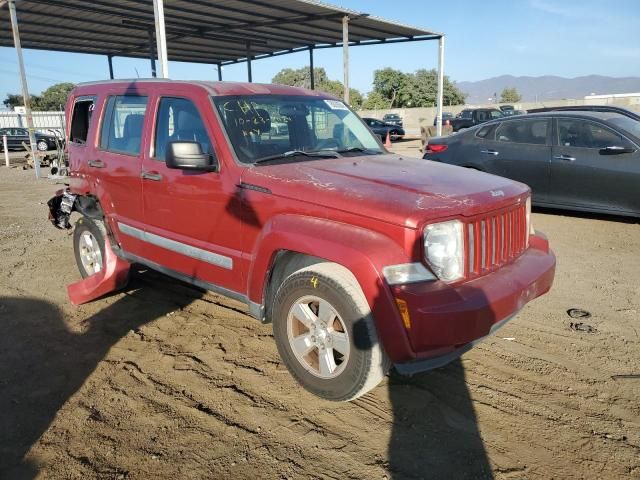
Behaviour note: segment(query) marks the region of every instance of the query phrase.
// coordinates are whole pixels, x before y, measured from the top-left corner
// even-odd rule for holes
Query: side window
[[[148,98],[144,96],[125,95],[127,96],[115,96],[109,97],[102,126],[101,132],[100,147],[105,150],[133,155],[138,155],[140,151],[145,112]]]
[[[587,135],[590,136],[591,142],[591,148],[595,148],[600,149],[613,146],[619,146],[625,148],[632,147],[622,136],[607,128],[599,124],[590,122],[585,122],[588,131]]]
[[[558,145],[566,147],[589,148],[598,149],[605,148],[609,146],[620,146],[625,148],[630,147],[630,143],[621,136],[603,125],[585,120],[571,119],[558,119]]]
[[[486,125],[488,126],[484,126],[477,131],[476,136],[477,137],[489,140],[490,139],[492,139],[492,135],[490,135],[490,133],[496,125]]]
[[[70,133],[70,140],[72,143],[85,144],[87,140],[89,127],[95,103],[95,97],[84,97],[76,100],[73,109]]]
[[[196,141],[200,143],[203,152],[210,154],[214,154],[211,141],[208,135],[204,124],[200,115],[195,106],[190,100],[179,98],[167,98],[161,98],[157,117],[154,150],[154,158],[165,161],[168,144],[175,141]]]
[[[28,132],[26,129],[18,128],[19,129],[14,129],[14,135],[19,136],[28,136]]]
[[[481,110],[476,112],[476,117],[478,122],[484,122],[488,120],[489,120],[489,115],[487,111]]]
[[[500,118],[504,116],[503,114],[495,110],[491,110],[493,111],[490,111],[490,115],[492,119],[495,119]]]
[[[535,119],[533,120],[528,120],[508,121],[501,124],[496,131],[496,139],[501,142],[540,145],[546,145],[547,141],[547,134],[550,122],[546,119]]]

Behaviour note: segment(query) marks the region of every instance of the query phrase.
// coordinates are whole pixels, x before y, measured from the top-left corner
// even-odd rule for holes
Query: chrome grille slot
[[[492,271],[519,256],[526,249],[526,218],[526,208],[522,205],[518,205],[505,211],[474,220],[467,224],[466,233],[467,271],[467,276],[473,278]]]

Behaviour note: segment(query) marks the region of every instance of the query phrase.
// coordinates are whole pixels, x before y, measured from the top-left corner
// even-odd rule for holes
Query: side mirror
[[[218,171],[218,164],[216,159],[212,155],[204,153],[199,142],[193,141],[176,141],[169,143],[166,155],[166,164],[168,168],[197,171],[213,172]]]
[[[609,146],[599,150],[600,155],[614,155],[630,153],[634,153],[635,150],[633,148],[618,146]]]

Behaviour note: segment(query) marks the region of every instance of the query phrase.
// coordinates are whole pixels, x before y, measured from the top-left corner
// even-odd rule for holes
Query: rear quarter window
[[[95,105],[95,97],[80,97],[75,100],[73,108],[69,138],[72,143],[81,144],[86,144],[90,125]]]

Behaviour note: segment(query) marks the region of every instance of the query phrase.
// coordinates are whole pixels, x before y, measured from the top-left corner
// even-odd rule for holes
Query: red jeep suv
[[[71,185],[50,200],[50,218],[60,228],[70,228],[70,213],[79,212],[73,238],[77,265],[84,280],[68,287],[72,302],[83,303],[124,285],[130,264],[134,262],[246,303],[253,317],[273,324],[274,338],[283,361],[300,384],[312,393],[331,400],[352,400],[376,386],[392,365],[405,375],[446,365],[515,315],[526,303],[551,289],[556,261],[545,237],[531,228],[530,193],[528,186],[500,177],[443,164],[390,154],[348,105],[324,93],[283,86],[219,82],[186,82],[162,80],[101,81],[79,85],[71,94],[66,106]]]

